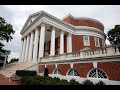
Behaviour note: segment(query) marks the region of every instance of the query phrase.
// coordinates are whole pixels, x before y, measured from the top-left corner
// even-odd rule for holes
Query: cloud
[[[76,17],[86,17],[93,18],[101,22],[102,22],[105,27],[105,32],[106,34],[108,30],[112,28],[117,24],[120,24],[119,16],[120,14],[120,5],[0,5],[0,16],[4,18],[7,22],[12,24],[13,26],[14,31],[15,29],[15,34],[13,36],[14,39],[10,42],[8,43],[4,42],[5,46],[6,49],[11,50],[11,54],[10,57],[19,57],[19,53],[21,49],[21,37],[20,32],[22,28],[25,23],[25,22],[30,14],[41,11],[41,10],[45,11],[54,16],[60,19],[61,19],[68,14],[70,14]],[[106,40],[106,43],[109,44],[109,42],[110,41]]]

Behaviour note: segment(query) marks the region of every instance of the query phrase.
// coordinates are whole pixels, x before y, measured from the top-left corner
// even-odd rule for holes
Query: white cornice
[[[95,32],[102,35],[99,35],[105,38],[105,34],[100,30],[96,28],[85,26],[75,26],[67,23],[49,14],[43,11],[40,12],[38,12],[33,14],[29,16],[29,20],[31,18],[30,17],[34,15],[39,14],[35,20],[27,27],[25,27],[26,23],[24,26],[23,30],[22,28],[21,35],[22,33],[23,37],[33,30],[35,28],[41,24],[42,22],[47,23],[54,26],[55,27],[59,28],[67,32],[69,32],[73,34],[78,34],[82,31],[94,32],[95,34]],[[29,21],[28,19],[26,22],[27,23]]]

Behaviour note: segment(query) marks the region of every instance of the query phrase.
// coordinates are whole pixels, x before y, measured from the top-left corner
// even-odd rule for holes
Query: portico
[[[68,53],[72,52],[72,47],[71,49],[72,43],[72,38],[71,33],[65,31],[53,26],[49,24],[43,23],[42,23],[39,25],[34,29],[26,35],[23,38],[22,36],[21,42],[23,42],[22,45],[22,53],[20,62],[24,62],[25,64],[25,62],[30,63],[39,62],[39,59],[45,56],[45,49],[44,51],[45,44],[46,42],[50,42],[50,48],[48,56],[54,56],[56,51],[55,50],[56,46],[55,45],[55,38],[60,38],[59,43],[60,43],[59,50],[60,48],[59,52],[60,54],[64,54],[65,53],[64,50],[64,41],[65,43],[64,38],[65,38],[64,35],[68,36],[67,37],[67,53],[70,52]]]

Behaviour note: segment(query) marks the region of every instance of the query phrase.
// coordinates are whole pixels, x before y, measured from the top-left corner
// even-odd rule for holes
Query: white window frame
[[[90,41],[89,36],[83,36],[84,47],[85,46],[90,46]],[[85,38],[87,37],[88,39],[88,43],[85,42]]]
[[[98,37],[94,37],[95,45],[96,47],[100,47],[99,37],[98,39]],[[98,45],[96,45],[96,40],[98,40]]]

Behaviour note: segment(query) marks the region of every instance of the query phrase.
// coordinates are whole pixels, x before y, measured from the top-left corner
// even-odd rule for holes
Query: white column
[[[25,57],[25,53],[26,43],[26,37],[24,37],[24,41],[22,53],[22,61],[20,62],[24,62]]]
[[[25,52],[25,61],[23,62],[27,62],[28,61],[28,57],[29,47],[30,36],[28,35],[27,34],[27,39]]]
[[[35,30],[35,36],[34,43],[33,56],[33,62],[37,62],[38,49],[38,45],[39,35],[39,29],[37,27]]]
[[[40,39],[39,48],[39,58],[42,57],[43,57],[44,53],[44,46],[45,34],[45,24],[41,24]]]
[[[65,32],[61,31],[60,38],[60,54],[63,54],[64,52],[64,33]]]
[[[30,41],[29,51],[28,56],[28,62],[31,62],[32,60],[33,48],[33,44],[34,36],[34,32],[31,32]]]
[[[67,53],[71,53],[72,51],[72,35],[69,33],[67,36]]]
[[[21,39],[21,50],[19,60],[19,64],[22,60],[22,54],[24,41]]]
[[[51,34],[51,41],[50,52],[50,56],[56,55],[55,54],[55,28],[53,26]]]

